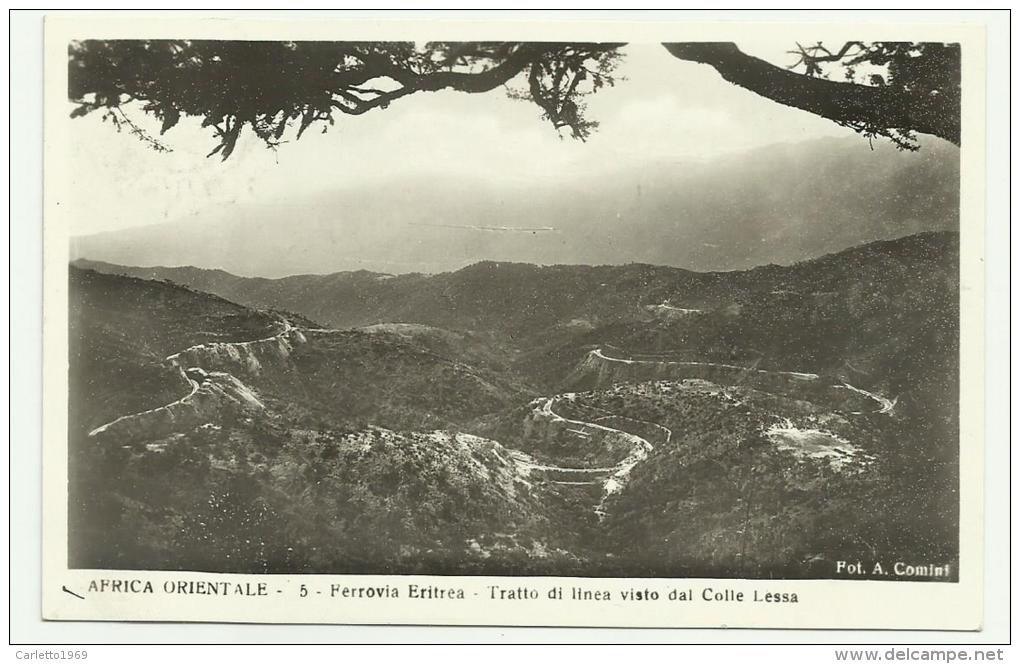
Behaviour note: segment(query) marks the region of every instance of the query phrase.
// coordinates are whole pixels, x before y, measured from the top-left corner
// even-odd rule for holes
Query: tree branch
[[[849,82],[841,82],[795,73],[744,53],[734,43],[716,42],[663,43],[667,51],[678,59],[712,66],[725,80],[781,104],[807,111],[846,126],[866,126],[910,130],[938,136],[955,144],[960,145],[959,98],[952,99],[950,95],[932,95],[923,90],[913,93],[885,86],[870,86]]]
[[[502,63],[483,71],[471,73],[467,72],[439,71],[421,75],[394,65],[387,59],[377,54],[367,54],[361,59],[371,71],[366,80],[383,77],[396,81],[402,87],[389,91],[380,91],[376,98],[362,99],[350,94],[351,86],[336,91],[348,104],[334,104],[333,106],[345,114],[360,115],[375,108],[385,107],[398,98],[420,91],[436,91],[448,88],[475,93],[488,91],[507,83],[531,63],[542,50],[531,45],[522,45]]]
[[[335,108],[346,114],[359,115],[375,108],[385,107],[394,100],[416,92],[449,89],[471,93],[486,92],[506,84],[526,69],[530,69],[534,79],[536,63],[550,50],[550,45],[542,43],[523,43],[499,64],[479,72],[462,72],[442,70],[421,75],[397,66],[382,56],[373,53],[365,55],[362,60],[372,73],[363,75],[367,80],[385,76],[402,85],[393,91],[379,92],[378,96],[371,99],[362,99],[350,94],[351,86],[336,91],[348,104],[334,104]],[[554,119],[557,109],[550,109],[539,91],[535,91],[536,83],[532,81],[531,89],[536,102]],[[618,48],[623,44],[590,44],[591,51],[608,51]],[[568,96],[575,90],[580,80],[574,80],[568,92]]]

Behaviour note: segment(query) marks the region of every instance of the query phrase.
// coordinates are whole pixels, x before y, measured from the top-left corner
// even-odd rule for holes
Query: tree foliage
[[[800,57],[792,68],[803,66],[806,75],[827,79],[834,73],[841,73],[845,81],[895,91],[904,104],[914,104],[914,112],[942,115],[928,119],[929,124],[947,124],[947,139],[959,144],[960,49],[958,44],[891,42],[845,42],[835,53],[820,42],[805,47],[800,44],[791,53]],[[847,118],[839,122],[869,137],[882,136],[892,140],[899,148],[917,150],[914,132],[910,127],[886,127],[872,120]],[[948,127],[955,120],[955,128]]]
[[[526,72],[527,89],[513,95],[535,102],[555,128],[568,128],[574,137],[584,140],[597,124],[583,117],[583,97],[614,81],[611,71],[619,57],[615,44],[483,43],[432,42],[419,46],[413,43],[194,41],[89,41],[70,44],[69,98],[78,104],[72,118],[103,108],[109,114],[128,102],[139,101],[143,110],[162,120],[162,133],[174,127],[184,115],[198,117],[213,130],[219,142],[211,154],[229,157],[243,128],[247,126],[270,147],[280,144],[290,126],[295,126],[297,139],[315,123],[332,125],[336,114],[359,115],[413,93],[452,89],[468,92],[484,92],[504,85]]]
[[[228,158],[246,126],[270,148],[281,144],[289,134],[298,138],[315,124],[325,131],[338,114],[360,115],[412,94],[448,89],[477,94],[505,86],[511,97],[537,104],[543,119],[577,139],[585,140],[598,125],[586,115],[585,98],[617,80],[614,71],[622,56],[619,43],[475,42],[330,42],[183,40],[86,40],[69,44],[69,99],[76,104],[72,118],[99,110],[120,129],[125,128],[159,151],[166,146],[133,123],[122,108],[132,102],[161,121],[163,134],[186,116],[197,117],[214,132],[217,144],[210,154]],[[675,58],[713,66],[725,80],[772,100],[828,118],[868,137],[887,137],[902,149],[916,149],[915,133],[929,133],[959,144],[960,52],[958,44],[875,42],[849,42],[835,51],[820,43],[795,50],[800,59],[793,67],[782,68],[743,53],[733,43],[683,42],[663,45]],[[843,81],[830,79],[833,68],[843,69]]]

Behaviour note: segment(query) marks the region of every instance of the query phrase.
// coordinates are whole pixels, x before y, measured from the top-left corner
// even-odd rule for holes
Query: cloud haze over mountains
[[[959,149],[932,139],[917,153],[899,152],[884,142],[873,146],[857,137],[782,144],[703,162],[660,162],[637,168],[605,164],[601,173],[525,186],[452,170],[425,177],[361,185],[273,205],[211,209],[198,220],[157,224],[74,238],[71,257],[134,265],[187,265],[222,269],[242,275],[272,277],[362,269],[393,273],[450,271],[484,259],[549,264],[616,264],[636,262],[677,266],[697,270],[732,270],[770,263],[790,263],[870,241],[926,231],[958,228]]]

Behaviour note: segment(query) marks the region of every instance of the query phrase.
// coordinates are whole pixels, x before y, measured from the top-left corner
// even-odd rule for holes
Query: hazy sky
[[[774,103],[726,82],[710,67],[678,60],[656,45],[628,45],[616,75],[627,78],[589,98],[588,117],[602,123],[587,143],[560,137],[533,103],[511,100],[501,88],[481,95],[456,92],[418,93],[396,101],[387,110],[374,110],[362,116],[336,115],[336,124],[323,136],[313,126],[299,142],[285,143],[274,153],[246,130],[230,160],[204,157],[216,144],[208,130],[199,128],[199,119],[184,119],[162,139],[174,152],[158,154],[127,133],[119,134],[96,113],[72,122],[74,143],[69,152],[75,177],[68,203],[75,212],[76,235],[169,221],[200,220],[213,206],[221,213],[234,206],[285,203],[287,199],[389,179],[425,176],[448,178],[472,176],[521,182],[566,178],[661,161],[697,161],[777,143],[853,134],[849,130],[814,115]],[[791,44],[740,44],[744,50],[782,65],[793,58],[784,52]],[[136,110],[127,112],[135,122],[158,134],[159,124]]]

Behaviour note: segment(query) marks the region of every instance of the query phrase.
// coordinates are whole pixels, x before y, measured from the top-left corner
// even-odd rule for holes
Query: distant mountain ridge
[[[264,277],[364,269],[395,274],[450,271],[485,260],[546,264],[624,264],[638,262],[706,270],[746,269],[766,263],[788,264],[861,243],[934,230],[958,230],[959,151],[949,144],[930,140],[919,153],[902,153],[883,143],[873,147],[857,139],[829,139],[773,146],[704,163],[652,163],[640,169],[618,170],[566,182],[540,181],[526,187],[466,174],[393,182],[277,202],[241,204],[225,209],[212,209],[198,221],[156,224],[72,239],[72,257],[136,265],[190,265]]]
[[[740,301],[774,300],[783,293],[841,291],[847,278],[861,279],[861,271],[878,284],[901,274],[954,275],[958,233],[922,233],[896,240],[871,243],[790,266],[763,266],[745,271],[701,273],[670,267],[639,264],[619,266],[537,266],[528,264],[483,262],[453,272],[434,275],[413,274],[393,276],[362,271],[320,275],[301,275],[276,279],[238,277],[225,271],[194,268],[138,268],[78,260],[74,265],[103,272],[177,283],[199,291],[208,292],[249,307],[292,311],[332,327],[353,327],[384,323],[418,323],[447,329],[494,333],[521,340],[566,331],[655,316],[651,309],[664,303],[674,307],[708,310],[729,306]]]

